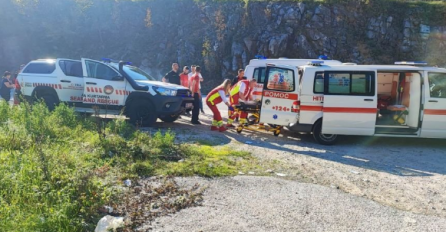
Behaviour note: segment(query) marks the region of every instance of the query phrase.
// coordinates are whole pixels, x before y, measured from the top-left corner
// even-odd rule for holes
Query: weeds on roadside
[[[31,105],[25,103],[11,108],[8,104],[0,102],[0,231],[92,231],[102,215],[99,210],[105,205],[122,200],[124,190],[122,180],[129,178],[134,180],[160,174],[184,176],[196,175],[211,176],[234,175],[239,167],[248,166],[252,159],[247,153],[233,152],[227,148],[217,149],[192,145],[175,145],[175,135],[169,131],[165,133],[158,132],[152,135],[137,130],[123,119],[117,119],[107,123],[103,120],[80,116],[71,108],[65,105],[59,106],[51,113],[43,103]]]

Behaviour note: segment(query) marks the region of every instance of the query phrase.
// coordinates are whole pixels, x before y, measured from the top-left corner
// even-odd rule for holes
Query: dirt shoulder
[[[234,148],[250,152],[261,160],[276,162],[278,169],[273,171],[286,174],[288,179],[306,183],[312,183],[338,189],[350,194],[372,200],[383,205],[414,213],[446,217],[446,143],[442,140],[364,137],[345,137],[336,146],[323,146],[315,143],[309,135],[297,134],[286,131],[278,137],[274,137],[271,133],[246,131],[238,135],[234,130],[223,133],[208,131],[211,120],[209,112],[200,119],[206,124],[199,126],[193,126],[188,123],[189,118],[184,117],[174,124],[158,123],[157,128],[151,130],[166,130],[171,127],[173,131],[177,133],[178,141],[184,143],[199,142],[221,146],[230,146]],[[256,173],[256,175],[267,175],[267,173]]]
[[[324,186],[304,183],[270,177],[237,176],[230,178],[209,179],[197,178],[178,178],[177,183],[186,186],[192,186],[197,183],[203,186],[207,186],[203,199],[203,206],[185,209],[173,215],[157,218],[153,223],[139,229],[144,230],[151,229],[155,231],[446,231],[446,219],[434,216],[421,215],[399,210],[379,204],[373,201]]]

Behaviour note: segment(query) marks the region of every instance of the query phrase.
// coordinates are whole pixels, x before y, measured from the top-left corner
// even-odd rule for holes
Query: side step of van
[[[375,129],[375,133],[378,134],[391,134],[408,135],[417,135],[418,131],[418,128],[415,129],[407,127],[376,127]]]

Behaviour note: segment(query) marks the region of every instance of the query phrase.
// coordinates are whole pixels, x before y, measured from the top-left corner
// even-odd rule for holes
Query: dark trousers
[[[199,114],[200,108],[199,106],[200,102],[201,98],[200,100],[200,95],[197,93],[195,93],[194,96],[193,108],[192,113],[192,120],[190,121],[195,122],[197,122],[199,119]]]

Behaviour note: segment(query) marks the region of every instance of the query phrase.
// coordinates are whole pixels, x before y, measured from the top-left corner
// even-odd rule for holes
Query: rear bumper
[[[153,97],[153,102],[155,105],[156,111],[158,115],[158,117],[169,115],[178,115],[182,113],[188,109],[187,106],[191,106],[195,100],[191,97],[182,97],[162,96],[158,96],[154,98]]]

